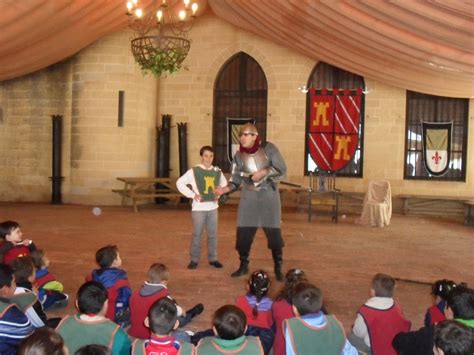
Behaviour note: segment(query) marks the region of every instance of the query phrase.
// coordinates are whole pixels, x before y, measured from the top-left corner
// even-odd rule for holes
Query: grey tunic
[[[239,174],[245,170],[243,166],[243,154],[248,154],[239,152],[236,153],[233,160],[232,175],[229,181],[237,186],[243,185],[238,210],[237,227],[257,227],[280,228],[281,216],[281,205],[278,187],[278,181],[285,177],[287,169],[284,159],[278,149],[274,144],[267,142],[260,147],[264,152],[270,163],[269,169],[270,173],[266,176],[266,180],[259,186],[257,190],[253,190],[253,184],[251,180]]]

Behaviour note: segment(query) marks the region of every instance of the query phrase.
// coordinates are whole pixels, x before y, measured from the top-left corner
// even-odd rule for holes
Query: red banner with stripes
[[[337,171],[343,168],[351,161],[358,146],[359,128],[362,98],[362,90],[340,90],[336,89],[330,90],[318,90],[310,89],[310,112],[308,125],[309,129],[308,143],[310,155],[320,169],[328,171]]]

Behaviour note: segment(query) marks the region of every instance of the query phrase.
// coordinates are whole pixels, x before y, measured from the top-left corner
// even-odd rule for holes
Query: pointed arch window
[[[239,52],[228,60],[221,68],[216,78],[214,88],[213,123],[213,130],[214,164],[220,167],[224,172],[229,172],[231,164],[228,158],[228,144],[227,119],[249,118],[254,119],[262,141],[264,141],[266,137],[267,103],[268,92],[266,76],[261,67],[255,59],[243,52]]]
[[[323,62],[319,62],[312,71],[308,80],[307,87],[318,90],[329,89],[327,90],[339,89],[339,92],[350,91],[365,90],[365,85],[364,78],[360,76]],[[337,176],[356,177],[363,177],[363,142],[364,120],[365,94],[363,94],[361,98],[360,116],[358,128],[358,142],[352,159],[347,165],[337,172]],[[306,107],[307,108],[306,119],[305,150],[305,175],[319,167],[316,161],[311,156],[309,144],[313,144],[309,138],[310,93],[308,93]]]

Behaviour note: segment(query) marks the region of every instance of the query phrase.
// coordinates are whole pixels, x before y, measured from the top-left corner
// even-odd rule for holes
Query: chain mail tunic
[[[245,170],[243,166],[243,155],[248,153],[237,152],[234,157],[231,177],[229,181],[237,186],[243,185],[239,204],[237,222],[237,227],[257,227],[280,228],[281,216],[281,205],[280,196],[278,188],[278,181],[284,178],[287,170],[285,162],[281,154],[278,149],[274,144],[268,142],[262,144],[259,149],[263,149],[270,165],[266,168],[271,172],[266,177],[266,181],[259,185],[258,189],[254,191],[254,185],[250,178],[241,176],[241,173]]]

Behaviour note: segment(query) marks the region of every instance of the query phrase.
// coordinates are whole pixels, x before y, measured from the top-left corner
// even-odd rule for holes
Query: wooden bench
[[[396,197],[402,200],[402,212],[406,215],[411,213],[434,216],[457,217],[464,216],[465,224],[474,224],[474,208],[473,210],[474,201],[466,197],[454,196],[442,196],[420,195],[397,195]]]
[[[122,197],[122,205],[126,205],[127,199],[131,200],[134,212],[138,212],[137,203],[138,200],[157,198],[164,198],[172,200],[177,205],[183,196],[176,188],[176,179],[168,178],[133,177],[117,177],[118,180],[124,183],[124,189],[113,189],[112,192],[120,194]]]

